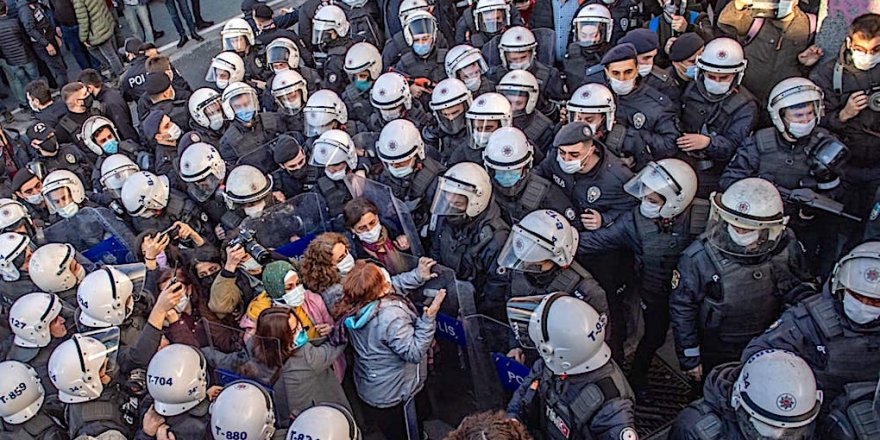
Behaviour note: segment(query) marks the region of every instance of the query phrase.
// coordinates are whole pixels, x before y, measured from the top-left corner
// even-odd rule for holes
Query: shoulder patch
[[[880,215],[880,202],[876,202],[878,203],[875,203],[870,213],[869,218],[870,221],[875,221]]]
[[[619,440],[638,440],[638,435],[634,428],[628,427],[620,431]]]
[[[674,291],[679,286],[680,282],[680,272],[676,269],[674,269],[671,276],[671,287]]]
[[[76,164],[76,159],[74,155],[70,153],[69,153],[65,155],[65,159],[68,163],[72,164]]]
[[[638,112],[633,115],[633,124],[636,129],[641,129],[644,125],[647,119],[644,113],[640,112]]]
[[[600,188],[596,186],[592,186],[588,189],[587,194],[587,200],[589,203],[593,203],[601,197],[602,193]]]

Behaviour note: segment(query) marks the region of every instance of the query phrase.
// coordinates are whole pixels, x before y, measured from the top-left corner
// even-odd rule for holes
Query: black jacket
[[[9,65],[18,66],[34,62],[34,56],[29,39],[16,18],[6,15],[0,17],[0,55]]]

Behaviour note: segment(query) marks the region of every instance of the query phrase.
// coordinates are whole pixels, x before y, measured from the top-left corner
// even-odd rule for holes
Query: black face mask
[[[308,167],[309,166],[305,165],[304,166],[296,170],[286,170],[288,174],[292,177],[297,180],[302,180],[307,177],[308,173]]]
[[[54,137],[46,140],[42,142],[39,146],[40,150],[51,155],[58,151],[58,145],[57,141]]]
[[[81,101],[83,101],[83,105],[87,112],[90,108],[91,109],[94,99],[94,97],[90,94],[89,94]]]

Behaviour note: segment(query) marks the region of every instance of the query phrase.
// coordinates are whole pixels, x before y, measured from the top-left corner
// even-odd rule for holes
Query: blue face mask
[[[354,80],[353,83],[355,87],[358,91],[363,92],[367,91],[371,86],[373,81],[369,80]]]
[[[495,180],[503,187],[508,188],[512,187],[520,180],[522,175],[520,170],[496,170],[494,176]]]
[[[235,112],[235,116],[237,120],[238,119],[243,122],[250,122],[254,117],[256,112],[253,110],[240,110]]]
[[[119,141],[115,139],[114,139],[106,141],[102,146],[103,151],[108,154],[116,154],[118,150],[119,145]]]
[[[294,348],[299,348],[305,345],[308,341],[308,337],[307,333],[304,329],[300,328],[300,329],[296,334],[294,338],[293,345],[294,343]]]
[[[420,56],[424,56],[428,54],[431,50],[432,46],[431,44],[419,43],[414,43],[412,47],[413,51],[418,55]]]
[[[695,79],[697,70],[697,66],[696,65],[692,65],[687,67],[685,72],[685,76],[690,79]]]

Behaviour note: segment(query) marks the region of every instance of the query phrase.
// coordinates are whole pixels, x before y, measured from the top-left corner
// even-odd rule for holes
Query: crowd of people
[[[25,131],[0,126],[0,356],[0,437],[14,439],[363,439],[369,432],[389,440],[430,438],[423,423],[439,411],[431,395],[450,385],[437,379],[442,368],[454,369],[455,407],[475,409],[444,437],[451,440],[636,439],[645,434],[635,407],[659,410],[669,390],[650,379],[669,332],[681,377],[694,385],[697,399],[666,420],[670,440],[743,439],[880,439],[880,16],[864,5],[843,12],[815,1],[479,0],[455,3],[426,0],[314,0],[280,11],[256,0],[242,1],[243,15],[223,22],[218,50],[203,75],[207,86],[194,88],[159,49],[146,0],[0,0],[0,61],[11,93],[29,119]],[[199,0],[165,0],[182,47],[213,23],[202,19]],[[495,356],[528,372],[509,393],[486,364]],[[81,67],[74,79],[63,60],[68,51]]]

